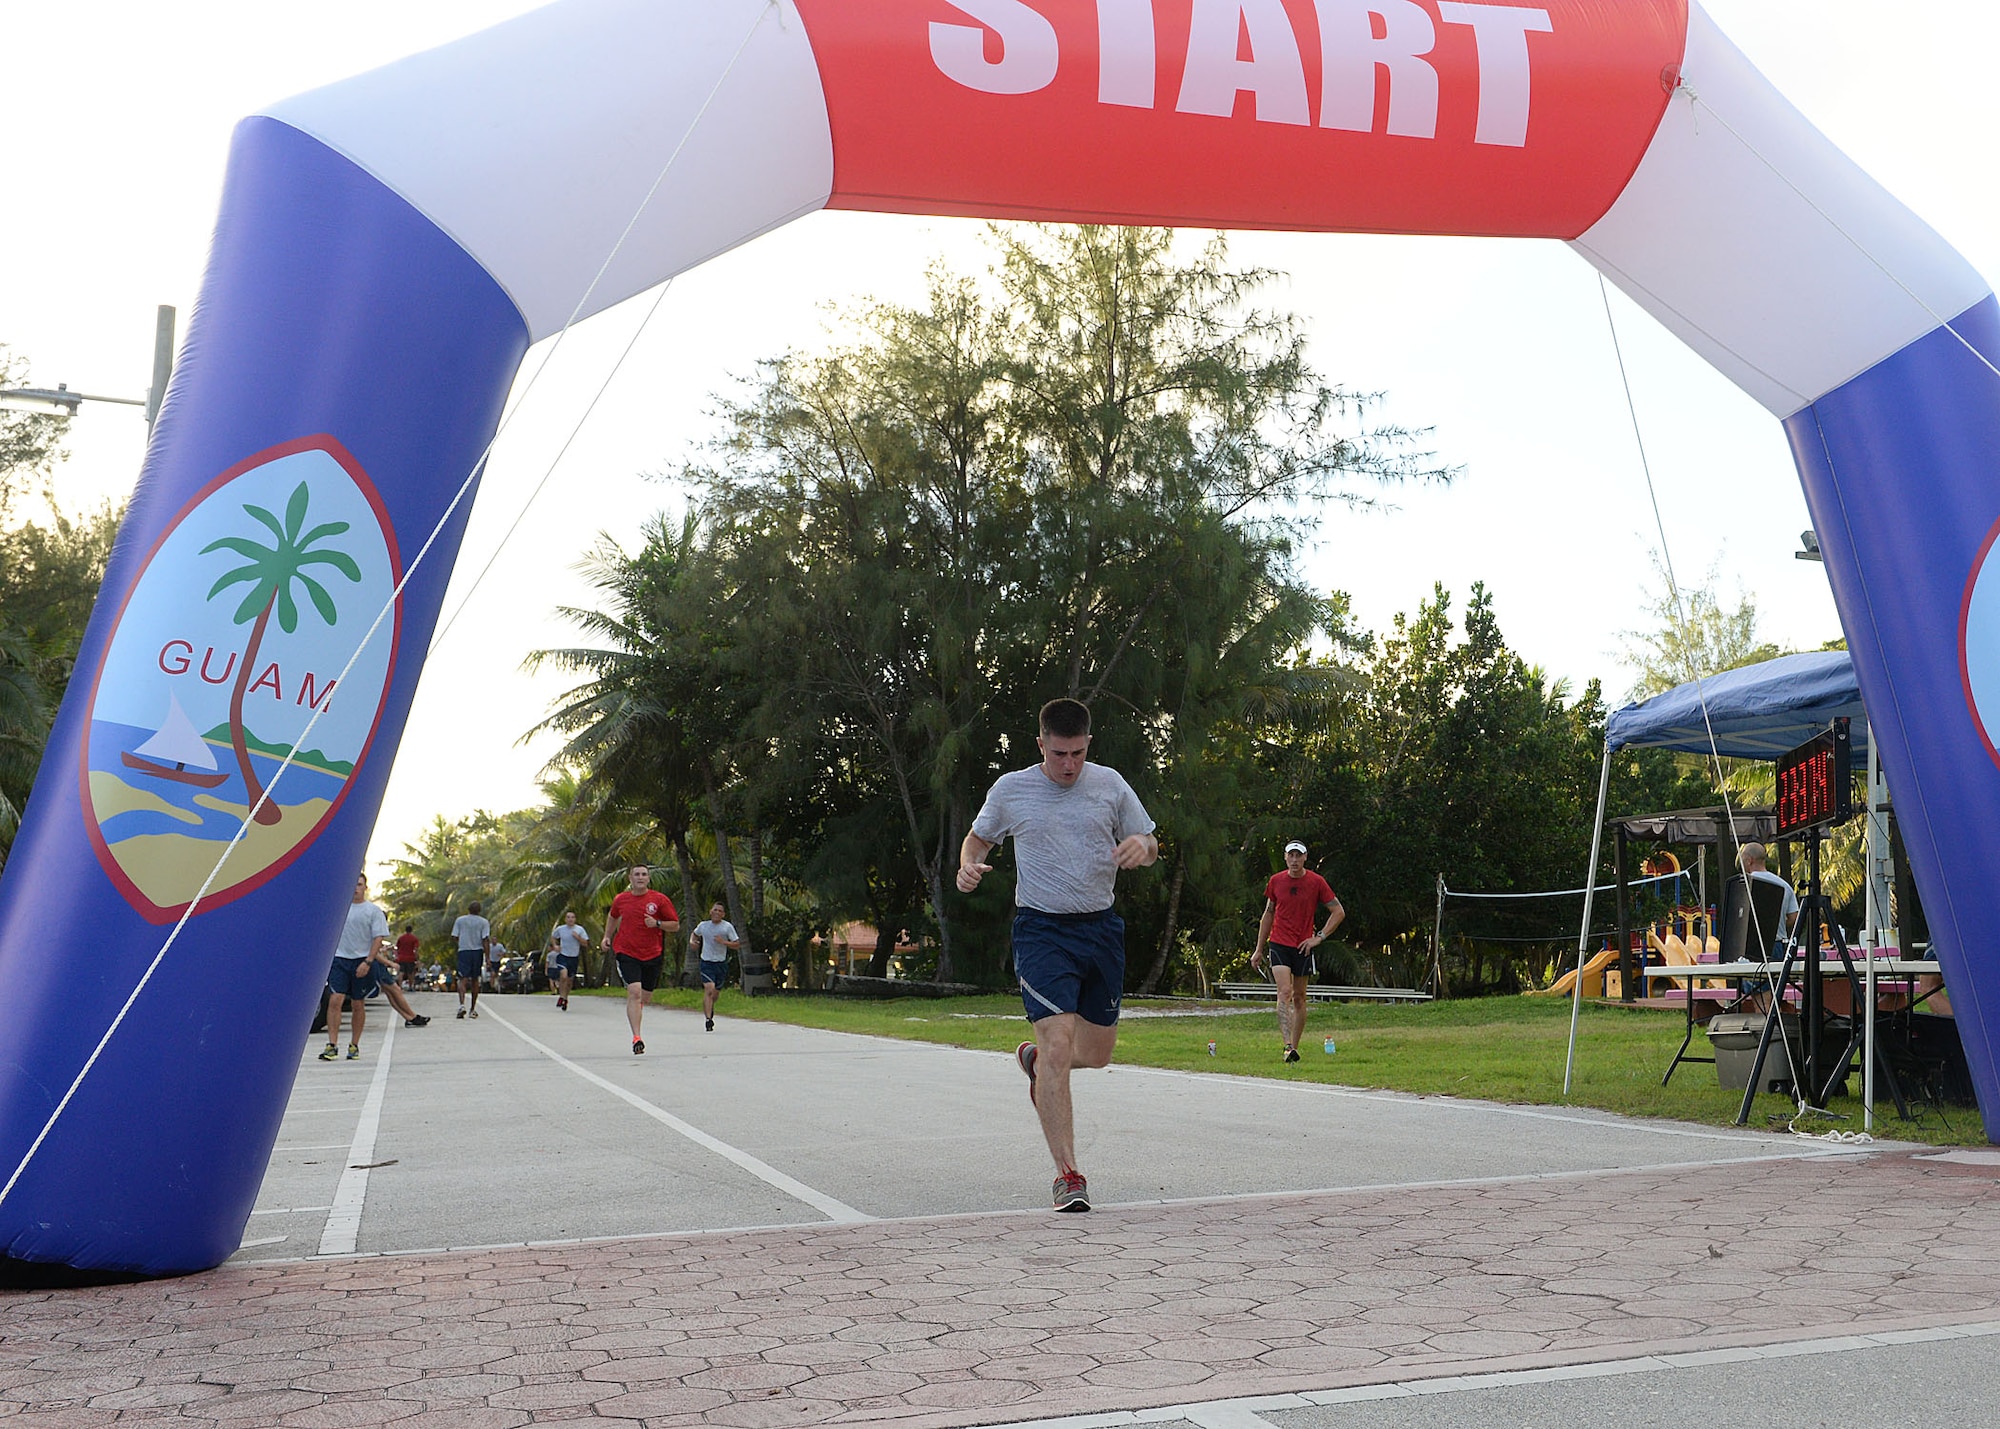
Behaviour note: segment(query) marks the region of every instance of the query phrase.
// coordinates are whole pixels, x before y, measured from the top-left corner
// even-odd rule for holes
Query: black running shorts
[[[1309,950],[1272,943],[1267,945],[1272,968],[1285,967],[1296,977],[1310,977],[1312,970],[1312,956]]]
[[[663,956],[642,960],[618,953],[616,960],[621,981],[628,986],[635,984],[641,985],[644,991],[650,993],[658,987],[662,970],[665,960]]]

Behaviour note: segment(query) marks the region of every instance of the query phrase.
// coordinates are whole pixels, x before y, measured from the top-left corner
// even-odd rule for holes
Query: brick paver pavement
[[[637,1425],[972,1424],[1753,1342],[1839,1328],[1875,1329],[1987,1318],[2000,1303],[2000,1188],[1995,1169],[1892,1153],[1493,1183],[1102,1209],[1088,1216],[1010,1214],[244,1267],[158,1284],[0,1295],[0,1415],[31,1429],[133,1422],[307,1428],[404,1422],[430,1429],[582,1420]]]

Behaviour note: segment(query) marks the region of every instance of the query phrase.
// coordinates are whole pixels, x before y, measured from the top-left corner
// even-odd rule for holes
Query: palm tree
[[[606,788],[590,785],[573,770],[561,769],[540,783],[544,801],[513,850],[500,884],[500,914],[527,926],[538,943],[567,910],[577,911],[581,922],[592,924],[591,912],[621,885],[626,869],[644,857],[644,847],[652,832],[649,821],[618,803]],[[608,959],[608,949],[594,949],[593,966]]]
[[[283,524],[266,509],[246,503],[242,509],[274,534],[278,544],[269,548],[242,537],[221,537],[201,549],[203,554],[229,549],[250,562],[221,575],[205,597],[210,600],[232,585],[247,582],[252,586],[233,616],[234,623],[254,622],[232,692],[229,720],[233,747],[245,781],[247,802],[259,823],[276,824],[283,814],[275,804],[261,804],[263,790],[252,765],[242,708],[270,616],[275,608],[283,632],[293,634],[299,625],[299,609],[291,591],[294,582],[302,586],[328,627],[338,624],[337,606],[324,586],[303,571],[309,565],[329,565],[356,584],[362,580],[359,567],[350,556],[337,550],[312,551],[317,542],[347,532],[350,522],[326,522],[301,535],[310,501],[309,486],[302,480],[289,499]]]
[[[715,821],[713,743],[693,718],[701,703],[685,689],[689,672],[672,648],[682,632],[672,600],[689,573],[698,547],[698,514],[690,510],[677,529],[661,516],[646,524],[646,544],[638,556],[628,556],[606,535],[581,564],[585,573],[606,596],[603,608],[558,610],[601,645],[532,651],[525,664],[532,671],[548,666],[586,678],[557,701],[552,713],[526,737],[551,731],[566,738],[549,767],[584,770],[583,788],[595,796],[601,789],[617,802],[644,810],[674,856],[683,902],[693,903],[692,858],[688,840],[694,804],[706,798]],[[746,926],[737,910],[733,871],[724,864],[725,899],[739,928]],[[727,838],[717,840],[726,861]]]

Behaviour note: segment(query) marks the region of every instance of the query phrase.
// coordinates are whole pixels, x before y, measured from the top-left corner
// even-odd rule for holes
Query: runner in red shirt
[[[1272,876],[1267,885],[1265,903],[1251,966],[1261,972],[1268,944],[1277,991],[1278,1019],[1284,1046],[1282,1061],[1298,1062],[1298,1047],[1306,1022],[1311,950],[1327,938],[1344,919],[1344,908],[1328,883],[1318,873],[1305,869],[1307,847],[1296,839],[1285,846],[1285,870]],[[1331,906],[1324,925],[1315,935],[1312,926],[1321,906]]]
[[[406,924],[402,934],[397,940],[395,947],[395,958],[401,985],[407,989],[414,987],[420,941],[414,933],[414,924]]]
[[[645,1052],[641,1023],[646,1000],[659,983],[666,937],[679,931],[678,914],[665,894],[650,890],[650,868],[645,865],[633,865],[628,872],[628,889],[614,897],[605,927],[604,942],[612,951],[627,992],[627,1013],[634,1055]]]

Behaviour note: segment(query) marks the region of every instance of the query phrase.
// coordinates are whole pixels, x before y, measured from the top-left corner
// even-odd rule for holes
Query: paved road
[[[376,1035],[358,1063],[304,1063],[260,1210],[237,1261],[205,1276],[92,1290],[0,1293],[0,1418],[28,1428],[410,1425],[496,1429],[570,1419],[640,1429],[878,1423],[920,1429],[999,1423],[1186,1424],[1205,1429],[1374,1429],[1374,1425],[1649,1424],[1983,1423],[1990,1418],[2000,1329],[2000,1154],[1885,1146],[1849,1153],[1767,1135],[1124,1069],[1087,1079],[1081,1094],[1100,1210],[1080,1218],[1047,1211],[1042,1153],[1018,1074],[1006,1057],[763,1026],[649,1012],[649,1055],[627,1051],[616,1003],[502,998],[479,1020]]]
[[[295,1258],[322,1250],[395,1251],[863,1219],[1027,1210],[1045,1206],[1050,1170],[1020,1073],[1007,1056],[726,1019],[709,1035],[693,1013],[649,1008],[647,1055],[631,1056],[620,1001],[580,997],[562,1014],[548,997],[485,997],[479,1021],[453,1020],[449,995],[418,996],[433,1025],[395,1031],[382,1077],[383,1036],[372,1026],[360,1062],[319,1063],[306,1044],[291,1104],[239,1260]],[[1795,1151],[1771,1136],[1601,1115],[1119,1067],[1077,1077],[1079,1143],[1097,1200],[1117,1204],[1707,1163]],[[326,1241],[344,1174],[359,1227]],[[372,1139],[350,1153],[378,1081],[380,1110]],[[351,1165],[388,1163],[361,1176]]]

